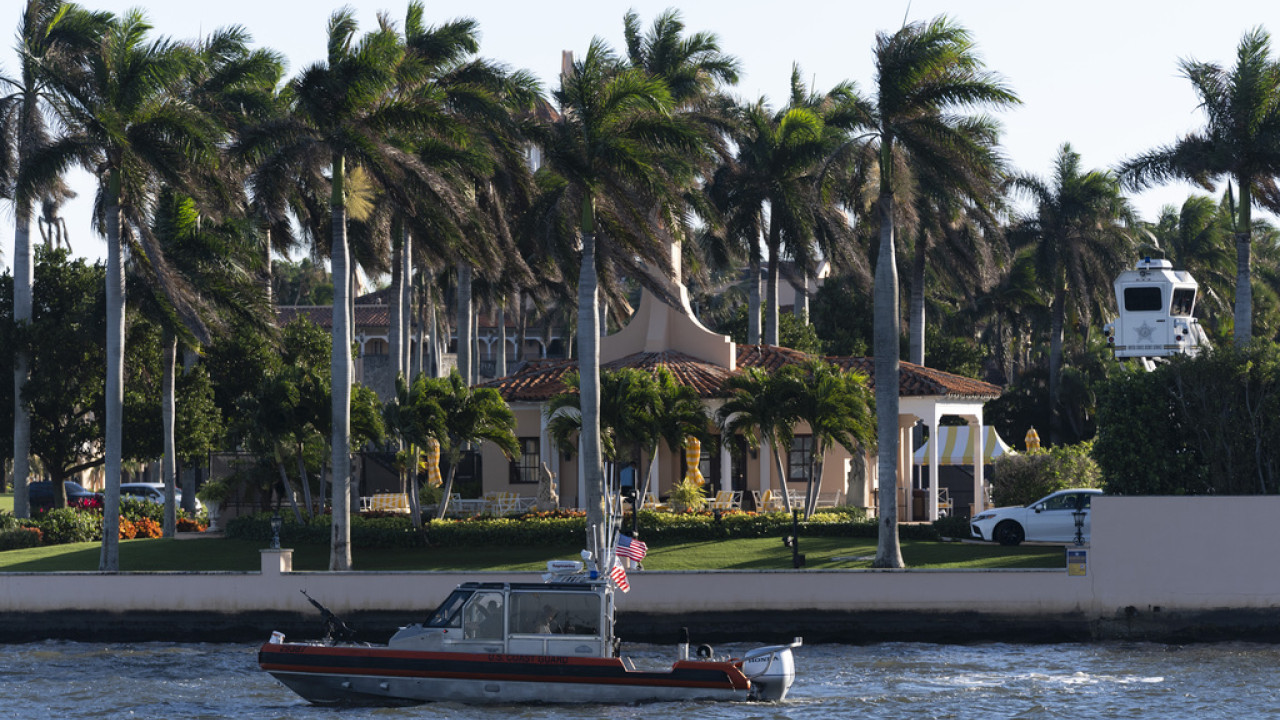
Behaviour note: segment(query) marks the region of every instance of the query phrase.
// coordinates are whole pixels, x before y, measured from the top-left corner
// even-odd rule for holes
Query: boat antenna
[[[355,633],[343,620],[308,594],[304,589],[300,589],[301,594],[316,608],[320,611],[326,624],[325,641],[331,643],[336,635],[338,640],[349,640],[354,637]]]

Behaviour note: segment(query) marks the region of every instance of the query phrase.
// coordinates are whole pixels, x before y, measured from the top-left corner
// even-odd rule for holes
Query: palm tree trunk
[[[303,497],[303,504],[306,510],[305,515],[308,518],[312,517],[314,513],[313,499],[309,482],[309,477],[306,468],[306,463],[304,451],[304,444],[300,439],[296,441],[298,470]]]
[[[778,286],[780,270],[780,230],[778,225],[771,220],[768,248],[768,273],[766,293],[766,301],[765,344],[777,346],[779,342],[779,327]]]
[[[402,272],[402,284],[400,290],[400,336],[402,340],[402,345],[400,353],[400,366],[406,377],[411,379],[414,375],[412,368],[412,327],[411,318],[413,314],[414,285],[413,280],[414,270],[412,248],[412,234],[406,229],[403,235],[401,254]]]
[[[456,457],[451,457],[449,463],[449,468],[446,474],[442,487],[442,492],[440,501],[437,506],[436,517],[437,520],[442,520],[446,515],[456,471],[457,464],[461,458],[461,454],[459,452]]]
[[[505,298],[499,301],[496,316],[497,329],[498,333],[497,351],[495,357],[495,377],[500,378],[507,376],[506,359],[506,343],[507,339],[505,313],[506,302]]]
[[[284,491],[296,520],[300,526],[303,524],[304,520],[296,499],[296,494],[288,477],[284,462],[283,452],[278,444],[274,446],[274,451],[277,469],[279,474]]]
[[[582,238],[582,264],[580,270],[578,292],[578,339],[582,426],[580,436],[580,447],[586,497],[587,529],[587,546],[596,562],[601,563],[606,548],[604,490],[605,486],[600,432],[600,398],[598,278],[595,262],[596,242],[594,231],[594,209],[591,198],[583,201]]]
[[[472,267],[464,261],[457,263],[457,274],[456,325],[458,333],[457,350],[457,363],[458,369],[467,386],[471,386],[476,382],[472,370]]]
[[[13,384],[14,389],[13,476],[14,515],[19,518],[29,518],[28,479],[30,472],[30,414],[22,399],[23,391],[30,374],[28,353],[20,348],[15,354]],[[34,275],[33,250],[31,243],[31,202],[24,198],[19,200],[15,213],[15,245],[13,261],[14,319],[16,323],[30,323],[32,316]]]
[[[348,320],[349,294],[349,276],[344,189],[344,158],[335,155],[333,163],[333,180],[330,200],[332,233],[331,259],[334,289],[331,371],[332,385],[332,437],[333,507],[330,570],[343,571],[351,569],[350,524],[351,473],[350,452],[351,336]]]
[[[107,245],[106,299],[107,307],[107,362],[105,392],[105,477],[103,523],[103,540],[99,569],[105,572],[119,571],[119,520],[122,459],[123,379],[125,319],[124,272],[121,242],[121,213],[119,203],[120,180],[116,171],[111,171],[105,204]]]
[[[1061,387],[1061,370],[1063,353],[1066,297],[1065,288],[1059,283],[1054,292],[1051,322],[1049,365],[1049,400],[1050,422],[1049,441],[1052,446],[1062,443],[1061,418],[1058,405]]]
[[[162,536],[167,539],[175,536],[177,514],[176,491],[175,384],[177,337],[171,330],[167,329],[163,333],[162,362],[162,413],[163,441],[162,476],[165,488],[165,503],[162,530]]]
[[[873,335],[878,448],[878,546],[873,568],[900,568],[904,566],[898,537],[897,482],[899,440],[899,292],[894,243],[893,196],[885,186],[888,179],[883,177],[878,207],[880,227],[879,252],[875,274]],[[890,150],[882,147],[882,168]]]
[[[1251,185],[1248,178],[1238,180],[1240,199],[1239,217],[1235,237],[1237,257],[1236,288],[1236,300],[1234,308],[1234,341],[1237,347],[1242,348],[1250,342],[1252,334],[1251,246]]]
[[[390,371],[392,381],[401,376],[407,376],[407,372],[402,360],[402,350],[406,339],[402,333],[403,326],[401,321],[406,311],[404,300],[404,283],[403,268],[404,240],[407,236],[407,231],[401,222],[400,227],[396,227],[391,230],[399,236],[392,244],[390,299],[388,310],[388,351],[391,364]]]
[[[793,511],[788,485],[788,477],[787,468],[782,459],[783,454],[781,445],[775,438],[770,437],[770,449],[773,456],[778,477],[779,490],[781,494],[785,510],[789,514]]]
[[[749,254],[748,275],[748,343],[754,345],[759,344],[761,340],[761,297],[760,293],[761,277],[760,257],[757,249]]]
[[[913,255],[909,316],[909,361],[918,365],[924,366],[925,348],[925,312],[924,287],[926,263],[927,241],[925,233],[918,233]]]
[[[524,296],[523,292],[516,292],[515,297],[516,303],[513,310],[516,314],[516,342],[515,359],[517,363],[522,363],[526,358],[525,340],[528,329],[528,313],[525,307]]]

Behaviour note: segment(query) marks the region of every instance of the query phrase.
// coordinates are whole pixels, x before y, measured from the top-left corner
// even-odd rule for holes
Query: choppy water
[[[1093,718],[1280,718],[1280,646],[1223,644],[1178,647],[1148,644],[942,646],[910,643],[866,646],[810,645],[796,651],[798,679],[786,704],[704,703],[566,707],[552,706],[476,707],[442,704],[403,709],[333,709],[308,706],[256,667],[256,646],[158,643],[127,645],[48,642],[22,645],[0,645],[0,717],[17,719],[72,718],[120,718],[196,720],[216,718],[362,720],[370,718],[432,718],[502,720],[517,718],[647,719],[664,717],[718,720],[887,718],[992,719]],[[654,659],[666,649],[640,647],[637,651]],[[739,654],[744,647],[717,648]]]

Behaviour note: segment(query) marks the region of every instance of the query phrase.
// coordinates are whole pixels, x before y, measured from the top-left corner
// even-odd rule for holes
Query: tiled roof
[[[634,354],[602,365],[602,370],[615,370],[631,368],[653,372],[659,367],[666,367],[681,384],[694,388],[702,398],[716,397],[724,381],[730,374],[727,368],[695,359],[675,351],[663,351]],[[572,359],[531,361],[510,375],[485,383],[481,386],[497,389],[507,401],[537,402],[546,400],[566,389],[565,377],[578,369],[577,361]]]
[[[299,316],[304,316],[320,327],[326,329],[332,329],[332,306],[279,306],[277,310],[278,323],[282,326],[287,325]],[[390,325],[389,316],[389,306],[373,304],[357,304],[355,308],[355,326],[360,327],[378,327],[384,329]]]
[[[727,368],[695,359],[675,351],[634,354],[603,365],[602,369],[613,370],[628,367],[652,371],[661,365],[667,367],[680,383],[693,387],[703,399],[717,397],[723,383],[731,374]],[[485,383],[484,386],[496,389],[509,401],[537,402],[546,400],[565,390],[564,376],[577,370],[576,359],[530,361],[510,376]],[[954,398],[993,399],[1000,396],[1001,389],[993,384],[901,361],[899,377],[900,397],[943,396]],[[758,367],[771,372],[785,365],[799,363],[811,357],[805,353],[784,347],[761,345],[738,345],[737,364],[739,368]],[[870,386],[874,387],[874,363],[872,358],[858,357],[828,357],[824,359],[843,369],[855,370],[866,375]]]
[[[1001,395],[1001,388],[991,383],[907,362],[901,360],[899,374],[899,397],[944,396],[955,398],[994,399]],[[859,371],[868,377],[868,386],[875,388],[874,357],[826,357],[828,361],[843,369]]]

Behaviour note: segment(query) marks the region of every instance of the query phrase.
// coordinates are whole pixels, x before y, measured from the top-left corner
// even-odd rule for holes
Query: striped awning
[[[973,465],[975,439],[968,426],[943,426],[934,429],[941,441],[939,450],[939,465]],[[984,434],[984,464],[990,464],[1003,454],[1016,452],[998,436],[993,426],[983,426]],[[930,437],[914,454],[914,463],[918,465],[929,465],[929,452]]]

